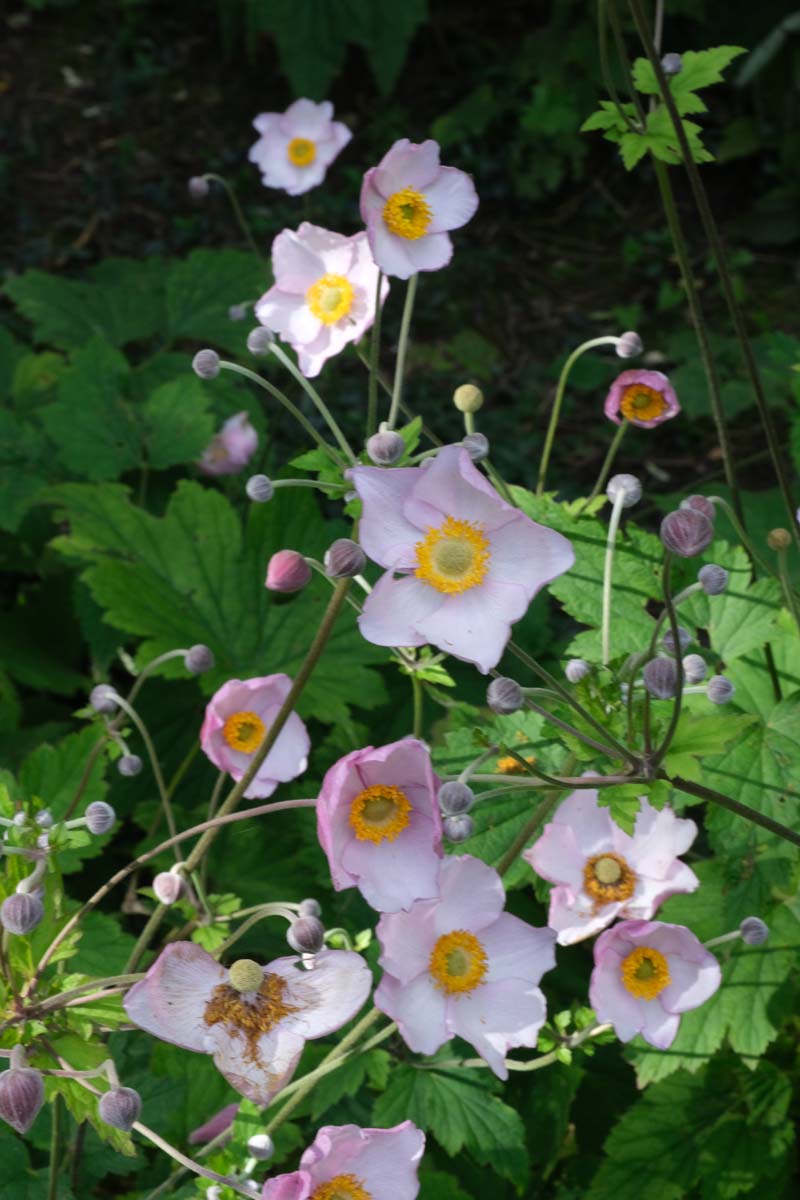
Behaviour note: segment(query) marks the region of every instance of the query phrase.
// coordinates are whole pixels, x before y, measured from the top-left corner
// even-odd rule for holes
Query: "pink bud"
[[[44,1103],[44,1087],[42,1075],[37,1070],[25,1067],[21,1068],[12,1067],[0,1075],[0,1117],[19,1133],[24,1135],[31,1127]]]
[[[165,905],[174,904],[182,895],[184,888],[184,883],[180,876],[171,872],[161,872],[154,877],[153,884],[153,890],[158,900]]]
[[[301,554],[293,550],[285,549],[275,553],[269,561],[265,584],[266,588],[273,591],[284,593],[292,593],[300,590],[308,584],[311,578],[311,569]]]

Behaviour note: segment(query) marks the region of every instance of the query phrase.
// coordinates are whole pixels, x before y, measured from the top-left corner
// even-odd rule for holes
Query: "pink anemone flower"
[[[316,377],[327,359],[338,354],[348,343],[359,340],[374,322],[376,290],[379,271],[371,256],[366,234],[362,232],[349,237],[303,222],[296,231],[284,230],[273,240],[272,261],[275,283],[255,305],[255,314],[260,323],[278,334],[297,352],[301,371],[308,377]],[[381,284],[381,305],[389,292],[388,281]]]
[[[642,369],[633,369],[622,372],[612,383],[604,405],[605,415],[619,426],[625,418],[632,424],[645,428],[652,428],[679,414],[680,406],[676,394],[666,375],[658,371]]]
[[[498,663],[510,635],[511,624],[521,619],[538,590],[574,565],[573,546],[564,536],[535,522],[502,499],[474,465],[464,447],[453,445],[444,447],[425,467],[354,467],[347,473],[364,505],[358,535],[365,554],[387,570],[366,599],[359,622],[362,636],[377,645],[416,646],[430,643],[486,673]]]
[[[368,903],[377,911],[390,912],[409,908],[417,900],[438,896],[438,871],[442,852],[441,818],[437,802],[438,780],[433,771],[428,747],[412,737],[378,748],[369,747],[348,754],[333,765],[325,775],[317,805],[318,837],[329,861],[333,883],[336,890],[357,886]]]
[[[349,951],[325,950],[315,955],[312,969],[301,969],[298,957],[279,958],[263,967],[249,959],[237,960],[227,970],[198,945],[190,942],[175,942],[166,947],[144,977],[126,995],[122,1004],[132,1022],[152,1035],[189,1050],[212,1055],[218,1070],[238,1092],[260,1105],[266,1105],[293,1075],[306,1040],[322,1037],[340,1028],[355,1016],[370,993],[371,975],[361,955]]]
[[[262,1200],[415,1200],[419,1192],[418,1167],[425,1147],[425,1136],[409,1119],[396,1126],[386,1129],[362,1128],[352,1125],[322,1127],[311,1146],[302,1155],[299,1170],[268,1179],[263,1186]]]
[[[548,925],[557,932],[560,945],[568,945],[592,936],[610,924],[617,917],[642,920],[651,918],[662,902],[674,894],[693,892],[699,885],[698,877],[677,857],[688,850],[698,833],[694,821],[676,817],[669,805],[658,811],[642,796],[632,835],[625,834],[613,821],[608,808],[599,806],[597,790],[586,789],[573,792],[561,805],[536,842],[522,856],[540,876],[556,885],[551,892]]]
[[[308,99],[298,99],[283,113],[263,113],[256,117],[253,123],[260,136],[250,149],[248,157],[261,171],[263,184],[268,187],[281,189],[294,196],[308,191],[322,183],[328,167],[351,139],[352,133],[344,124],[333,120],[333,105],[328,101],[316,103]]]
[[[202,749],[210,761],[237,781],[246,773],[254,752],[258,749],[292,687],[292,680],[284,673],[244,680],[230,680],[220,687],[208,703],[200,735]],[[304,723],[294,711],[284,725],[276,741],[245,793],[247,799],[269,797],[280,783],[294,779],[306,769],[310,740]]]
[[[689,929],[679,925],[644,921],[624,921],[604,932],[594,945],[595,966],[590,981],[590,1001],[599,1021],[611,1023],[620,1041],[627,1042],[640,1032],[645,1041],[658,1049],[668,1049],[677,1034],[682,1013],[700,1006],[717,990],[721,981],[720,967],[716,959]]]
[[[258,448],[258,436],[250,421],[248,413],[243,411],[228,419],[206,448],[198,464],[200,471],[204,474],[211,476],[235,474],[243,470]]]
[[[478,207],[478,198],[471,176],[455,168],[441,166],[439,160],[440,146],[432,139],[418,145],[402,138],[394,144],[378,165],[366,172],[361,189],[360,208],[375,261],[385,274],[406,279],[418,272],[438,270],[447,265],[452,255],[452,244],[448,232],[464,225],[471,219]]]
[[[503,910],[505,894],[501,878],[491,867],[470,856],[445,857],[439,871],[440,898],[416,902],[408,912],[382,915],[376,930],[383,951],[379,961],[385,971],[374,997],[375,1006],[394,1019],[411,1050],[430,1055],[455,1034],[470,1042],[498,1077],[506,1080],[505,1052],[511,1047],[534,1047],[546,1014],[545,998],[538,986],[541,976],[555,965],[555,935],[552,930],[535,928]]]

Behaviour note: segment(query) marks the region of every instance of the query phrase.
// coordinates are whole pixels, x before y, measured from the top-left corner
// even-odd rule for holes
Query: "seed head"
[[[327,550],[324,557],[324,565],[326,573],[329,577],[334,579],[351,578],[361,573],[366,565],[366,555],[358,543],[348,538],[339,538]]]
[[[642,486],[638,478],[630,474],[616,474],[609,482],[606,489],[606,495],[612,503],[616,500],[620,492],[624,493],[623,508],[629,508],[636,504],[642,496]]]
[[[484,402],[484,397],[482,391],[476,386],[472,384],[464,384],[456,388],[453,397],[453,402],[455,406],[460,412],[473,414],[479,411]]]
[[[372,435],[367,441],[366,446],[367,453],[372,462],[381,466],[391,466],[401,458],[405,451],[405,443],[401,435],[393,431],[385,430]]]
[[[13,1066],[0,1074],[0,1117],[8,1123],[19,1134],[25,1135],[33,1124],[44,1102],[44,1087],[43,1078],[39,1071],[32,1068]]]
[[[706,692],[708,698],[712,703],[720,705],[727,703],[731,700],[736,690],[734,684],[726,677],[722,675],[714,675],[709,681],[707,685]]]
[[[114,688],[106,684],[101,684],[94,687],[91,692],[89,698],[91,706],[99,713],[107,715],[115,713],[118,707],[117,699],[117,695]]]
[[[195,373],[202,379],[210,380],[216,377],[220,371],[220,359],[218,354],[213,349],[203,349],[196,353],[192,361],[192,367]]]
[[[88,831],[95,835],[101,835],[107,833],[112,827],[116,819],[115,811],[111,805],[103,801],[95,801],[88,805],[84,814]]]
[[[789,531],[783,528],[775,528],[770,531],[767,536],[767,542],[770,549],[777,552],[788,549],[791,544],[792,539]]]
[[[591,671],[591,667],[589,663],[582,659],[572,659],[567,662],[565,669],[565,675],[569,682],[576,684],[586,677]]]
[[[443,814],[447,817],[457,815],[468,812],[474,804],[475,797],[471,787],[457,780],[445,782],[440,789],[438,796],[438,803]]]
[[[197,644],[189,648],[184,659],[184,663],[188,671],[193,675],[198,675],[212,669],[215,665],[215,658],[213,653],[210,648],[203,644]]]
[[[470,815],[466,813],[460,813],[446,816],[443,821],[443,831],[446,838],[453,843],[457,843],[465,841],[471,837],[475,825]]]
[[[698,580],[707,595],[716,595],[722,593],[726,588],[729,577],[728,571],[716,564],[705,564],[698,573]]]
[[[99,1116],[105,1123],[125,1132],[129,1132],[141,1113],[142,1103],[139,1093],[134,1089],[127,1087],[116,1087],[101,1095],[98,1105]]]
[[[265,474],[258,474],[250,477],[245,486],[246,494],[250,500],[259,503],[264,503],[270,501],[274,495],[274,487],[270,479]]]
[[[677,668],[675,662],[672,658],[656,658],[649,661],[645,666],[643,672],[643,678],[645,687],[652,696],[659,699],[668,699],[675,696],[677,688]]]
[[[518,683],[509,677],[501,677],[492,680],[487,689],[487,703],[490,709],[499,715],[508,715],[518,711],[523,706],[524,700],[522,689]]]
[[[229,983],[234,989],[243,994],[258,991],[264,979],[264,969],[252,959],[242,959],[234,962],[229,969],[228,973]]]
[[[312,574],[310,567],[302,555],[293,550],[285,549],[274,553],[269,561],[265,583],[266,589],[282,593],[291,593],[301,590],[310,582]]]
[[[142,759],[138,755],[130,754],[126,754],[121,756],[117,763],[117,769],[120,774],[125,777],[132,777],[137,775],[141,772],[143,765]]]
[[[740,925],[740,931],[743,941],[748,945],[755,946],[763,944],[769,937],[769,927],[765,922],[756,916],[751,916],[744,919]]]
[[[474,432],[465,436],[462,440],[462,444],[467,451],[472,462],[478,463],[487,458],[490,452],[490,447],[488,439],[485,435],[479,432]]]
[[[616,352],[619,357],[623,359],[627,359],[637,356],[643,352],[643,343],[638,333],[631,331],[626,331],[620,337],[616,345]]]
[[[311,916],[303,916],[291,924],[287,932],[287,940],[292,949],[301,954],[316,954],[321,950],[324,944],[324,927],[317,917]]]
[[[43,917],[44,911],[42,900],[37,893],[15,892],[4,900],[0,909],[0,922],[9,933],[19,936],[27,935],[39,924]]]
[[[689,654],[682,659],[685,681],[690,684],[698,683],[705,678],[707,671],[707,665],[704,659],[698,654]]]
[[[707,548],[713,538],[713,526],[708,517],[698,509],[687,507],[670,512],[661,522],[660,535],[663,544],[671,552],[681,557],[694,557]]]

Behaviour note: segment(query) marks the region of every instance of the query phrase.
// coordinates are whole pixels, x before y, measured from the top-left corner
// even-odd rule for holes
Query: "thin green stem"
[[[424,691],[422,682],[417,673],[413,673],[411,676],[413,696],[413,737],[418,739],[422,737],[423,725]]]
[[[393,430],[396,423],[402,399],[406,358],[410,328],[418,280],[418,275],[414,274],[409,278],[406,293],[399,337],[391,404],[387,424],[388,430]]]
[[[589,496],[575,514],[577,519],[592,503],[604,487],[620,445],[629,425],[628,419],[623,419],[612,440],[601,468],[596,482]]]
[[[327,424],[344,455],[352,463],[356,463],[356,456],[346,439],[339,425],[327,405],[317,391],[292,360],[282,349],[276,340],[270,344],[270,351],[295,379],[313,402],[321,416]]]
[[[598,0],[598,37],[601,72],[605,86],[618,113],[630,132],[638,132],[620,99],[612,74],[608,52],[607,23],[607,0]]]
[[[531,817],[517,834],[498,863],[497,870],[501,876],[505,874],[554,807],[561,792],[555,789],[548,793],[534,811]],[[575,755],[570,754],[565,761],[564,767],[565,771],[570,772],[576,767],[577,760]]]
[[[374,318],[371,336],[369,368],[367,420],[366,430],[368,439],[378,428],[377,412],[379,377],[379,365],[381,322],[382,316],[381,293],[384,276],[379,269],[376,284]]]
[[[224,177],[213,173],[208,173],[201,177],[208,181],[216,181],[223,187],[230,202],[237,222],[250,248],[261,264],[266,265],[266,259],[258,248],[249,226],[234,190]]]
[[[276,903],[261,906],[257,912],[250,915],[214,952],[214,957],[219,959],[251,928],[263,919],[272,916],[279,916],[291,923],[297,919],[297,913],[287,909],[282,905]]]
[[[615,497],[609,522],[605,555],[602,597],[602,618],[601,631],[602,663],[604,667],[608,665],[610,658],[610,629],[613,562],[616,539],[622,513],[626,499],[626,492],[624,488],[620,488]]]
[[[724,512],[751,558],[767,575],[774,576],[775,572],[774,568],[759,554],[747,532],[737,512],[723,497],[711,496],[707,498],[718,508]]]
[[[687,794],[716,804],[797,846],[800,846],[800,833],[799,833],[763,814],[719,792],[677,775],[673,776],[661,772],[660,777],[665,779],[668,783]]]
[[[785,599],[799,633],[800,631],[800,609],[795,591],[790,580],[788,569],[786,548],[781,548],[777,551],[778,567],[778,572]]]
[[[668,550],[665,554],[662,576],[662,584],[665,604],[673,640],[673,652],[676,668],[676,690],[669,724],[664,738],[653,759],[653,764],[657,766],[667,754],[679,722],[682,706],[684,679],[684,672],[677,616],[672,598],[671,584],[672,555]]]
[[[53,1097],[51,1105],[51,1134],[49,1172],[47,1200],[57,1200],[62,1152],[63,1120],[63,1109],[60,1095],[56,1093]]]
[[[174,837],[177,832],[177,828],[169,796],[154,745],[145,724],[133,706],[121,696],[117,695],[116,702],[134,723],[144,743],[150,761],[170,835]],[[176,859],[180,862],[180,853],[176,846]]]

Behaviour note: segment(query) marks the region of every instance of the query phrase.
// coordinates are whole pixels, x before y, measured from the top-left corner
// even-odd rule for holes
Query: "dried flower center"
[[[203,1015],[204,1022],[209,1028],[222,1023],[228,1032],[234,1035],[241,1034],[247,1043],[246,1057],[253,1062],[259,1062],[259,1039],[268,1032],[284,1017],[299,1010],[285,1000],[287,981],[276,974],[264,974],[260,967],[261,982],[256,991],[241,993],[236,986],[221,984],[215,987]]]
[[[624,986],[635,997],[650,1000],[659,995],[671,982],[667,960],[659,951],[649,947],[638,947],[626,956],[621,965],[621,975]]]
[[[409,814],[413,808],[402,789],[391,786],[376,785],[368,788],[358,794],[351,803],[349,820],[358,840],[369,840],[377,844],[385,840],[392,841],[409,824]]]
[[[314,316],[327,325],[332,325],[350,313],[354,300],[354,288],[346,277],[334,274],[325,274],[309,287],[306,293],[306,302]]]
[[[635,890],[636,876],[623,857],[612,853],[607,853],[587,859],[584,868],[584,888],[600,905],[628,900]]]
[[[371,1193],[364,1188],[363,1183],[350,1173],[346,1175],[338,1175],[314,1190],[308,1200],[373,1200]]]
[[[299,167],[304,167],[312,164],[316,157],[316,147],[314,141],[303,137],[296,137],[291,139],[287,146],[287,157],[292,164]]]
[[[390,196],[383,209],[383,219],[390,232],[409,240],[415,240],[423,236],[427,231],[433,216],[432,211],[423,194],[411,187],[407,187]]]
[[[443,593],[460,593],[480,584],[486,576],[490,556],[488,539],[477,524],[447,516],[441,527],[429,529],[424,540],[416,544],[417,561],[416,576]]]
[[[262,741],[266,732],[266,728],[260,717],[252,711],[246,710],[231,715],[225,722],[222,730],[223,738],[232,749],[246,753],[251,753],[258,748]]]
[[[635,383],[625,388],[620,404],[620,410],[625,417],[632,421],[652,420],[660,416],[668,408],[662,393],[651,387],[640,383]]]
[[[449,994],[470,992],[481,983],[488,969],[487,955],[479,939],[470,931],[456,930],[441,936],[437,941],[429,959],[429,971],[437,986]]]

